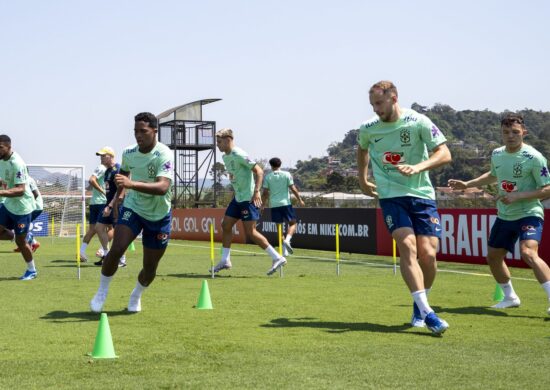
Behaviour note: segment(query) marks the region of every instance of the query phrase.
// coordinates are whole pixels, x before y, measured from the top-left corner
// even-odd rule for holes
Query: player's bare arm
[[[368,181],[367,172],[368,174],[368,165],[370,160],[368,152],[368,149],[363,149],[360,147],[358,147],[357,154],[358,176],[359,184],[362,191],[366,195],[374,197],[378,197],[378,193],[376,191],[376,185],[373,183]]]

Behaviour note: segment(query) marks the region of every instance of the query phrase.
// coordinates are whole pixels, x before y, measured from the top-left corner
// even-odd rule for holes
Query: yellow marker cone
[[[107,315],[106,313],[102,313],[100,319],[97,333],[94,345],[93,352],[91,353],[91,357],[97,359],[107,359],[118,358],[115,354],[114,348],[113,344],[109,325]]]
[[[208,285],[206,280],[203,280],[201,289],[198,301],[196,308],[199,309],[213,309],[213,308],[210,296]]]
[[[493,296],[493,300],[497,302],[499,302],[503,300],[504,298],[504,293],[502,288],[497,282]]]

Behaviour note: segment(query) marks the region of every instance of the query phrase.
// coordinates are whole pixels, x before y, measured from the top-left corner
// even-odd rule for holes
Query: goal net
[[[81,232],[85,227],[85,166],[27,164],[29,175],[34,178],[43,199],[43,213],[32,223],[31,230],[34,236],[75,237],[77,224],[81,225]]]

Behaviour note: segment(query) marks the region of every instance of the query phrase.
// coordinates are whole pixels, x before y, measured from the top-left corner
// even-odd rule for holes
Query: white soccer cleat
[[[272,267],[268,270],[267,274],[268,276],[273,274],[274,273],[281,267],[285,265],[286,265],[287,261],[285,258],[286,257],[280,257],[280,258],[274,261],[273,260]]]
[[[498,303],[492,306],[491,307],[491,308],[500,309],[504,309],[508,308],[519,307],[521,303],[519,297],[514,297],[516,298],[509,299],[505,299]]]
[[[104,250],[100,247],[96,252],[95,255],[97,258],[101,258],[105,256],[106,254]]]
[[[88,259],[85,253],[84,252],[80,252],[80,262],[85,263],[89,260]]]
[[[210,267],[209,272],[212,272],[217,273],[220,271],[225,269],[230,270],[232,267],[232,265],[230,261],[220,261],[213,269],[211,268]]]
[[[100,313],[102,312],[102,308],[106,299],[107,295],[106,293],[98,291],[93,298],[90,303],[90,308],[92,312],[96,313]]]
[[[135,313],[137,313],[141,311],[141,298],[139,297],[133,296],[135,295],[131,294],[127,308],[128,312]]]
[[[288,253],[288,254],[292,255],[293,253],[293,249],[290,243],[286,241],[283,240],[282,245],[283,245],[283,249],[287,251]]]

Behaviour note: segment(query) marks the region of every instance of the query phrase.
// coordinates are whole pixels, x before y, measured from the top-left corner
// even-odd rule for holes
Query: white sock
[[[36,272],[36,270],[34,260],[30,260],[32,261],[26,263],[27,267],[27,270],[32,272]]]
[[[80,250],[81,253],[85,253],[86,251],[86,247],[87,249],[88,244],[83,242],[81,245]]]
[[[106,276],[102,274],[100,276],[100,285],[98,291],[103,291],[106,293],[108,292],[109,288],[109,286],[113,278],[113,276]]]
[[[222,247],[222,256],[221,261],[224,262],[230,262],[230,250],[232,249],[228,248]]]
[[[270,245],[264,250],[270,255],[270,256],[274,261],[279,259],[281,257],[277,251]]]
[[[140,298],[143,292],[147,287],[147,286],[142,286],[138,280],[136,283],[136,285],[131,294],[132,296]]]
[[[509,300],[514,299],[518,297],[513,287],[510,279],[507,283],[500,283],[498,284],[502,287],[504,294],[504,300]]]
[[[544,289],[547,294],[549,301],[550,299],[550,281],[548,281],[546,282],[541,284],[542,288]]]
[[[289,244],[291,243],[292,235],[288,235],[288,233],[285,239],[285,241]]]
[[[411,293],[411,294],[420,311],[423,320],[430,312],[433,312],[433,310],[429,305],[427,298],[427,295],[425,290],[421,290]]]
[[[119,262],[124,263],[126,262],[126,258],[125,253],[119,260]]]

